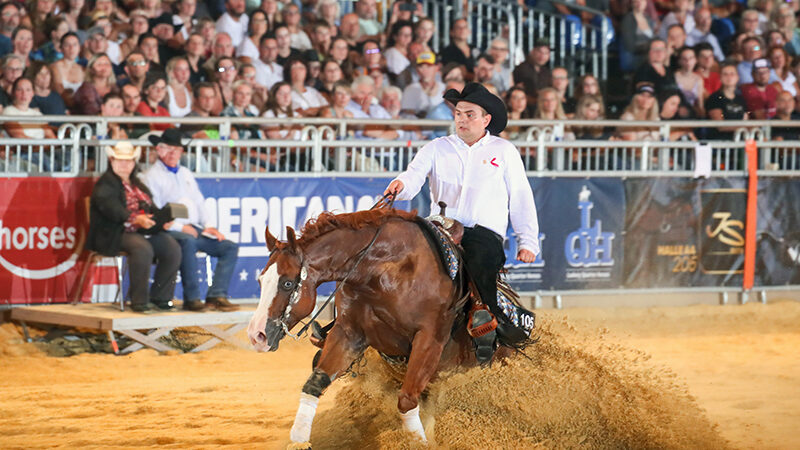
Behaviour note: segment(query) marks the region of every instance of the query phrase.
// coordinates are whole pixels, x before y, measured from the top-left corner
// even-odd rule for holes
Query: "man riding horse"
[[[517,260],[528,263],[533,262],[540,250],[538,236],[538,221],[532,190],[527,178],[518,149],[508,141],[497,136],[507,127],[507,113],[503,101],[478,83],[468,83],[460,93],[454,89],[447,91],[443,98],[455,106],[454,115],[456,134],[436,139],[421,148],[406,170],[391,182],[385,190],[385,194],[395,194],[397,200],[409,200],[418,194],[426,178],[430,180],[431,211],[442,202],[447,205],[450,216],[465,226],[461,243],[467,270],[475,282],[481,300],[497,318],[497,329],[474,338],[478,361],[491,359],[498,337],[502,344],[513,345],[528,338],[528,333],[512,324],[497,304],[497,276],[504,264],[503,237],[507,229],[509,216],[518,241]],[[471,328],[475,329],[492,321],[492,315],[484,309],[473,312]]]

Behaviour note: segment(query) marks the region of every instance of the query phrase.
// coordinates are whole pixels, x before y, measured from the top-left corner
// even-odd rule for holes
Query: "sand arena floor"
[[[539,343],[528,351],[531,360],[518,357],[503,365],[449,374],[433,384],[421,412],[434,448],[681,448],[800,449],[800,302],[775,301],[765,305],[687,307],[539,310]],[[287,443],[300,389],[310,372],[310,361],[315,349],[305,341],[284,340],[278,353],[259,354],[230,347],[219,347],[200,354],[163,354],[142,350],[131,355],[83,354],[66,358],[49,356],[34,344],[25,344],[15,324],[0,324],[0,449],[71,448],[283,448]],[[396,384],[384,366],[369,355],[358,377],[337,380],[322,399],[311,440],[315,448],[417,448],[402,431],[396,412]]]

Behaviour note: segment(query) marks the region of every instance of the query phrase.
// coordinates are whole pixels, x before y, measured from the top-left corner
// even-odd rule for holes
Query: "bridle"
[[[293,339],[298,340],[306,333],[308,329],[315,320],[327,306],[346,282],[375,243],[381,231],[383,225],[379,225],[371,241],[360,251],[356,254],[357,258],[355,262],[342,280],[343,281],[337,283],[334,290],[313,316],[296,334],[292,334],[287,323],[293,308],[300,300],[300,293],[304,282],[307,278],[308,272],[301,255],[300,265],[301,269],[292,291],[290,294],[289,301],[284,313],[278,321],[285,334]],[[390,208],[394,205],[395,194],[387,193],[374,205],[369,209],[384,208]],[[352,259],[351,257],[343,263],[342,267]]]

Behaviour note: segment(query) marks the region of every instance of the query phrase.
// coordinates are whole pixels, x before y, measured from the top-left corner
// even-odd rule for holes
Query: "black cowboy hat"
[[[148,136],[148,140],[152,143],[153,146],[157,146],[160,143],[164,143],[173,146],[178,146],[183,147],[184,145],[182,141],[186,136],[176,128],[169,128],[163,132],[160,136],[156,135],[152,135]]]
[[[152,31],[157,25],[161,24],[165,24],[169,25],[173,27],[173,30],[176,34],[183,26],[183,24],[179,24],[177,25],[173,23],[172,14],[168,13],[163,13],[159,16],[148,20],[149,25],[149,29]]]
[[[459,101],[466,101],[482,107],[487,113],[491,115],[491,120],[486,129],[493,135],[497,135],[505,129],[507,124],[507,112],[505,104],[501,99],[487,90],[482,84],[474,82],[469,82],[460,93],[455,89],[451,89],[444,93],[443,98],[451,103],[455,106]]]

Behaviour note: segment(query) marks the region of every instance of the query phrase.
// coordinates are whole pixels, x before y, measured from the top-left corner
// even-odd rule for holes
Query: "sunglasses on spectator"
[[[141,61],[136,61],[130,62],[127,64],[133,67],[142,67],[146,65],[147,63],[148,62],[143,60]]]
[[[218,72],[223,73],[227,71],[231,71],[235,70],[235,66],[231,65],[233,66],[226,66],[228,67],[222,66],[217,69]]]
[[[380,53],[380,49],[376,48],[374,49],[369,49],[365,50],[365,54],[373,54]]]

